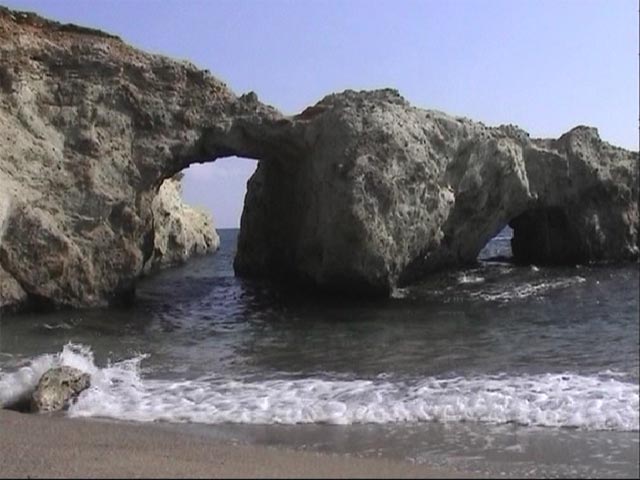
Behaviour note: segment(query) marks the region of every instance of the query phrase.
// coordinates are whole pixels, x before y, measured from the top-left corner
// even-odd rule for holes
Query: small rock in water
[[[78,369],[67,366],[63,366],[50,369],[41,377],[31,400],[31,412],[51,412],[61,410],[67,408],[70,401],[75,399],[79,393],[86,389],[90,386],[90,375]]]

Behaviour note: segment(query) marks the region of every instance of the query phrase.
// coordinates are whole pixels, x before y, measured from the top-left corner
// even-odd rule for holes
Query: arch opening
[[[184,201],[191,206],[202,209],[212,216],[217,229],[238,229],[247,189],[247,182],[256,170],[258,162],[254,159],[232,156],[217,159],[213,162],[192,164],[181,172],[183,174],[182,187]]]
[[[481,262],[489,262],[494,261],[509,262],[513,262],[513,255],[511,243],[513,236],[513,229],[508,224],[503,226],[496,235],[493,236],[485,245],[479,253],[477,259]]]
[[[258,161],[236,157],[225,157],[208,163],[193,164],[174,175],[163,180],[151,205],[153,217],[153,230],[144,249],[147,253],[145,264],[145,273],[182,263],[194,256],[215,252],[221,246],[221,237],[228,238],[231,231],[234,240],[237,236],[234,231],[239,228],[247,187],[247,182],[257,167]]]
[[[511,220],[509,224],[514,233],[511,243],[514,261],[519,264],[533,264],[566,265],[582,263],[586,261],[588,257],[583,252],[581,240],[565,209],[555,206],[537,208],[528,210]]]
[[[581,263],[586,260],[577,231],[570,220],[565,210],[556,206],[546,206],[529,209],[514,217],[490,240],[486,244],[478,254],[478,261],[504,261],[522,265],[568,265]]]

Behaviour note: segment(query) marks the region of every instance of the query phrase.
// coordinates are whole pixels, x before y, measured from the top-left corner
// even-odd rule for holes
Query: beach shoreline
[[[167,478],[171,477],[212,478],[473,478],[467,473],[430,467],[426,465],[382,459],[362,458],[343,455],[296,451],[279,447],[246,445],[173,429],[160,428],[156,425],[73,419],[57,415],[32,415],[0,410],[0,478],[72,477],[111,478]]]

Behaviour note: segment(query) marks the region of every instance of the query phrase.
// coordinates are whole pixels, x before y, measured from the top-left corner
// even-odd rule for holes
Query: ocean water
[[[333,299],[265,283],[235,278],[231,269],[238,230],[221,230],[221,250],[145,280],[140,285],[134,307],[0,317],[0,405],[7,405],[30,389],[46,369],[59,364],[76,366],[92,373],[92,385],[65,414],[69,416],[156,423],[163,428],[183,429],[228,440],[362,456],[385,457],[498,476],[563,477],[582,476],[639,477],[639,265],[556,268],[516,266],[508,262],[510,230],[506,229],[487,245],[476,268],[437,274],[382,301]]]

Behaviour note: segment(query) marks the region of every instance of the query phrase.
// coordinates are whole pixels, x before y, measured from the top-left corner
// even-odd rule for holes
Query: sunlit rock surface
[[[164,181],[152,203],[152,207],[154,222],[154,246],[153,253],[145,268],[150,271],[180,264],[194,256],[213,252],[219,248],[220,240],[210,216],[204,211],[185,204],[182,199],[181,173]]]
[[[75,400],[79,394],[90,386],[90,375],[87,373],[75,368],[67,366],[53,368],[44,373],[40,379],[31,399],[31,411],[35,413],[41,413],[58,411],[67,408],[71,402]]]
[[[272,109],[258,105],[251,96],[237,98],[223,83],[188,63],[144,53],[130,47],[117,38],[101,32],[51,22],[34,15],[15,12],[2,8],[0,12],[0,288],[0,306],[5,308],[32,307],[52,308],[62,306],[82,307],[106,305],[132,297],[136,281],[158,252],[172,261],[183,253],[169,252],[166,244],[155,243],[153,202],[164,180],[171,177],[194,161],[215,159],[228,153],[206,140],[212,131],[226,133],[235,117],[257,122],[280,115]]]
[[[242,274],[307,279],[311,284],[345,293],[388,294],[395,286],[409,283],[439,269],[473,263],[486,243],[509,223],[514,228],[513,251],[518,263],[559,264],[633,259],[638,257],[638,154],[602,142],[595,128],[579,126],[557,139],[533,139],[524,131],[511,125],[494,128],[463,118],[413,107],[393,89],[368,92],[348,91],[330,96],[290,120],[289,134],[301,148],[293,155],[284,152],[276,161],[261,162],[248,187],[235,266]]]
[[[489,127],[477,122],[411,106],[394,89],[365,92],[347,91],[329,96],[296,116],[287,117],[260,102],[254,93],[237,97],[225,84],[191,64],[141,52],[111,35],[1,8],[0,13],[0,308],[106,305],[131,298],[138,278],[159,262],[173,263],[201,247],[171,246],[170,235],[156,232],[154,205],[163,182],[191,164],[234,155],[261,160],[248,185],[235,266],[239,275],[281,278],[347,294],[384,295],[435,270],[471,263],[488,240],[509,222],[514,228],[513,250],[518,262],[564,263],[634,259],[638,254],[638,154],[602,142],[594,128],[578,127],[556,139],[533,139],[515,126]],[[205,239],[192,245],[211,245]]]

